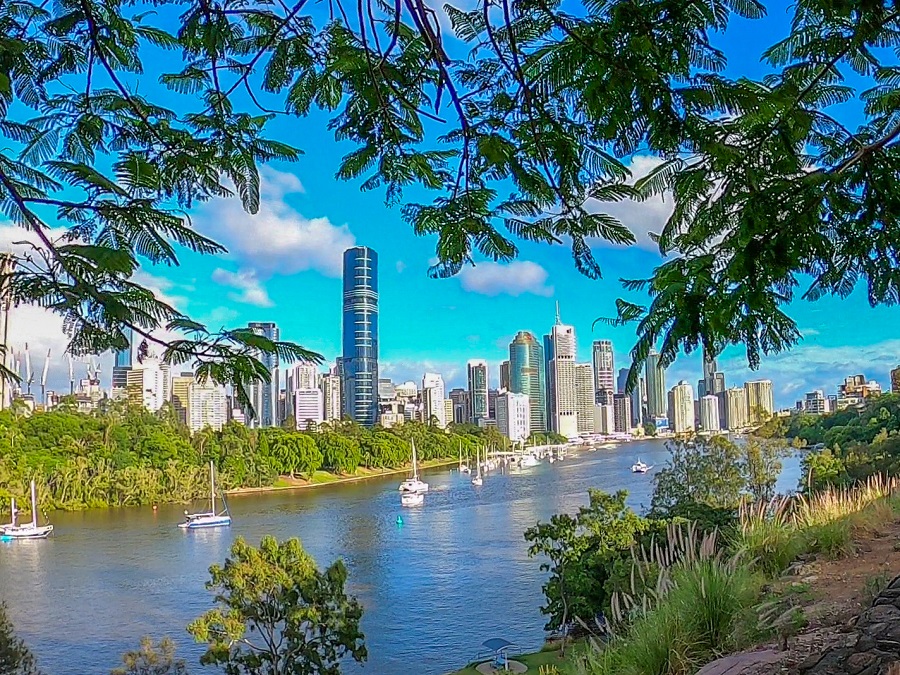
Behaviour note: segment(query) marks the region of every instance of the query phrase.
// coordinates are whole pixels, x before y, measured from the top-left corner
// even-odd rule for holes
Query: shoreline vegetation
[[[480,428],[474,425],[452,425],[447,429],[412,421],[391,429],[376,427],[369,430],[347,420],[320,425],[316,430],[296,431],[290,419],[284,428],[253,429],[231,422],[218,431],[207,428],[192,434],[168,404],[155,414],[121,401],[103,401],[99,409],[90,413],[77,412],[73,401],[65,400],[54,410],[29,414],[20,404],[0,412],[0,513],[8,512],[11,498],[26,508],[30,480],[36,481],[39,509],[48,511],[190,502],[208,496],[208,463],[215,464],[218,485],[227,495],[310,488],[354,482],[409,471],[411,463],[411,444],[414,440],[422,468],[451,464],[475,455],[476,448],[509,449],[509,441],[494,428]]]

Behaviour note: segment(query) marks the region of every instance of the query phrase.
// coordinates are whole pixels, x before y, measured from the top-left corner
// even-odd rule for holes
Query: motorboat
[[[401,495],[401,505],[404,506],[409,507],[421,505],[424,503],[424,493],[420,492],[403,492]]]
[[[477,472],[476,476],[472,480],[472,484],[475,486],[483,486],[482,470],[482,466],[480,462],[479,452],[476,447],[476,462]]]
[[[414,440],[411,441],[412,451],[412,465],[413,475],[405,480],[400,484],[398,489],[402,492],[424,493],[428,491],[429,487],[427,483],[420,480],[418,476],[417,465],[417,454]]]
[[[210,461],[210,509],[208,512],[191,514],[187,511],[184,512],[185,518],[185,522],[179,523],[178,527],[184,529],[196,529],[231,526],[232,520],[223,494],[222,499],[224,510],[221,514],[216,512],[216,498],[215,475],[213,463],[214,462]]]
[[[525,468],[537,466],[540,462],[536,455],[532,454],[525,454],[520,458],[519,463],[520,468]]]
[[[35,482],[31,480],[31,487],[32,521],[23,525],[18,525],[18,510],[14,500],[11,501],[11,522],[0,527],[0,538],[17,539],[42,539],[48,537],[53,530],[53,524],[47,524],[42,526],[38,525],[37,515],[38,511],[37,507],[36,488]]]
[[[646,464],[639,459],[632,467],[632,472],[635,473],[642,473],[640,474],[647,473],[653,467]]]

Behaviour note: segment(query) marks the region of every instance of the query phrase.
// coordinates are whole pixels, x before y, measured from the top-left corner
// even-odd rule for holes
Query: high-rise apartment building
[[[253,410],[251,415],[248,415],[250,426],[260,428],[276,426],[280,424],[277,412],[280,384],[280,367],[278,354],[273,353],[261,353],[256,355],[270,373],[270,382],[255,382],[250,384],[248,393]],[[249,322],[248,329],[274,342],[280,340],[280,331],[274,322]]]
[[[127,373],[131,370],[132,364],[133,328],[126,327],[123,332],[128,341],[128,346],[115,352],[111,386],[113,390],[124,390],[127,386]]]
[[[575,373],[576,345],[574,327],[561,322],[557,303],[556,323],[551,330],[552,357],[548,371],[551,415],[550,420],[551,430],[569,438],[573,438],[578,435],[576,378]]]
[[[172,406],[179,421],[183,425],[188,426],[190,422],[189,415],[189,400],[190,386],[195,380],[193,372],[183,372],[178,376],[172,377]]]
[[[695,430],[695,424],[693,388],[686,381],[682,380],[669,391],[668,398],[668,416],[671,428],[676,434],[687,433]]]
[[[615,379],[613,345],[610,340],[594,340],[592,346],[592,358],[594,383],[593,383],[595,403],[611,404],[613,395],[615,391]]]
[[[348,249],[343,254],[343,325],[341,371],[343,406],[344,414],[361,425],[371,427],[376,423],[378,410],[377,390],[378,374],[378,254],[370,248],[361,246]]]
[[[498,389],[488,389],[488,418],[492,420],[496,421],[496,404],[499,393]]]
[[[757,425],[762,423],[774,414],[774,401],[773,388],[771,380],[756,380],[745,383],[749,421],[750,425]]]
[[[448,421],[446,418],[445,397],[445,386],[441,375],[436,373],[425,373],[423,377],[422,392],[423,420],[429,424],[433,423],[439,428],[446,428]]]
[[[647,357],[645,364],[645,373],[647,413],[650,418],[662,418],[667,416],[666,391],[666,377],[664,368],[660,364],[660,356],[655,350],[651,350]]]
[[[316,388],[303,388],[294,390],[291,400],[293,405],[292,412],[295,422],[295,428],[301,430],[314,429],[325,420],[324,407],[324,397],[322,389]]]
[[[170,367],[155,357],[146,357],[138,365],[127,372],[126,390],[129,399],[133,404],[142,406],[152,413],[161,409],[164,403],[170,401],[171,395]]]
[[[628,394],[622,393],[618,393],[613,395],[614,429],[617,433],[626,433],[630,431],[632,427],[632,421],[631,398]]]
[[[700,399],[700,425],[703,430],[709,432],[719,431],[721,427],[719,415],[719,397],[714,395],[706,395]]]
[[[499,372],[499,391],[509,391],[511,382],[510,365],[510,360],[501,362]]]
[[[900,394],[900,364],[896,368],[890,371],[891,393],[896,394]]]
[[[727,429],[733,431],[739,431],[745,429],[749,424],[749,417],[747,405],[747,396],[744,387],[733,387],[725,391],[725,407],[726,413],[723,427],[727,424]]]
[[[594,409],[594,425],[593,432],[597,434],[610,434],[615,433],[615,412],[613,404],[595,404]]]
[[[526,331],[518,331],[509,346],[510,391],[527,395],[530,407],[530,432],[544,433],[548,430],[546,412],[546,378],[543,348],[534,335]]]
[[[595,380],[592,363],[583,363],[575,365],[576,405],[577,429],[579,434],[589,434],[593,432],[593,423],[595,399],[597,394],[595,387]],[[613,395],[612,390],[604,389],[603,403],[607,403],[607,397],[611,405]]]
[[[318,379],[318,370],[315,364],[307,362],[301,362],[292,366],[286,373],[286,390],[289,394],[293,391],[300,389],[312,389],[317,387]]]
[[[514,442],[524,442],[531,434],[530,424],[531,416],[531,408],[527,395],[513,392],[505,392],[498,395],[497,402],[497,426],[500,433]]]
[[[192,433],[208,427],[216,431],[220,431],[227,421],[227,399],[224,385],[215,384],[211,379],[203,382],[192,381],[188,388],[188,424]]]
[[[808,414],[821,415],[830,412],[830,402],[822,390],[814,390],[816,391],[806,393],[804,399],[801,403],[801,409]]]
[[[318,388],[322,391],[323,397],[323,417],[325,422],[338,421],[342,419],[342,410],[341,381],[338,366],[335,365],[330,368],[328,373],[319,375],[318,380]]]
[[[471,422],[477,424],[479,420],[489,419],[489,410],[488,391],[489,387],[487,362],[480,359],[468,360],[467,366],[469,401],[471,407],[469,417]]]

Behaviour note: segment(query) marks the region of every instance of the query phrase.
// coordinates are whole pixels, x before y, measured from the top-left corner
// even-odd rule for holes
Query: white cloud
[[[402,260],[398,260],[396,263],[396,270],[398,273],[402,273],[406,268],[406,264]]]
[[[140,268],[131,276],[131,281],[145,287],[153,293],[156,299],[169,305],[179,311],[185,312],[189,301],[186,296],[178,294],[173,294],[173,292],[191,290],[191,289],[170,279],[151,274],[142,268]]]
[[[262,285],[255,272],[251,270],[244,270],[234,273],[218,267],[212,274],[212,280],[216,283],[237,289],[240,293],[230,292],[227,296],[234,301],[261,307],[272,307],[274,303],[270,299],[266,290]]]
[[[245,213],[238,198],[213,201],[204,207],[197,221],[200,230],[217,241],[221,242],[243,266],[257,270],[261,275],[278,274],[291,274],[308,270],[314,270],[337,278],[341,272],[343,251],[355,244],[355,237],[346,225],[336,226],[324,217],[308,219],[296,211],[283,200],[288,195],[302,192],[303,188],[296,176],[264,168],[262,174],[261,203],[257,215]]]
[[[546,270],[536,263],[529,261],[515,261],[508,264],[502,264],[494,262],[483,262],[463,268],[458,275],[463,289],[469,291],[489,296],[506,295],[517,296],[528,293],[543,296],[552,296],[554,288],[545,284],[549,275]]]
[[[603,212],[615,217],[634,234],[637,246],[647,250],[658,251],[658,245],[650,238],[650,233],[659,234],[674,210],[673,198],[657,196],[643,201],[626,200],[615,202],[604,202],[592,199],[588,201],[588,210],[592,212]],[[661,164],[663,160],[654,156],[635,155],[626,166],[632,173],[632,182],[645,176]],[[591,244],[615,247],[621,247],[605,240],[592,240]]]
[[[394,383],[400,383],[408,381],[416,382],[419,387],[424,373],[428,372],[440,374],[445,384],[445,393],[449,393],[453,387],[465,387],[466,375],[464,362],[449,361],[406,359],[399,359],[395,360],[380,360],[379,365],[379,377],[391,379]]]

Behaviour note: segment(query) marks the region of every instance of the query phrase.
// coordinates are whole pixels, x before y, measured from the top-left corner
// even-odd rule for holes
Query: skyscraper
[[[896,368],[890,371],[891,393],[896,394],[900,394],[900,364]]]
[[[597,393],[595,388],[596,380],[591,363],[583,363],[575,366],[576,405],[577,427],[579,434],[589,434],[593,432],[595,398]],[[612,390],[603,389],[604,403],[606,403],[607,393],[611,405],[613,395]]]
[[[172,406],[180,423],[186,426],[190,425],[189,412],[189,401],[190,385],[194,383],[195,379],[193,372],[182,372],[179,376],[172,377]]]
[[[499,391],[510,390],[510,361],[507,360],[500,363]]]
[[[117,390],[124,390],[127,385],[127,375],[132,367],[133,328],[127,326],[123,331],[128,341],[128,346],[115,352],[115,357],[112,372],[112,389]]]
[[[280,379],[279,356],[274,353],[256,355],[270,373],[270,382],[255,382],[251,384],[248,393],[253,409],[253,414],[250,420],[250,427],[269,427],[276,426],[280,423],[276,408],[279,396]],[[274,342],[280,340],[280,331],[274,322],[249,322],[248,329]]]
[[[343,329],[341,371],[343,410],[346,416],[364,426],[371,427],[376,423],[378,407],[377,394],[378,370],[378,290],[377,253],[368,247],[354,247],[344,251],[343,264]]]
[[[750,425],[760,424],[774,414],[774,402],[773,389],[771,380],[757,380],[744,383],[747,399],[747,408]]]
[[[647,414],[651,417],[666,417],[667,413],[666,396],[666,382],[665,371],[660,365],[660,358],[656,350],[651,350],[647,357],[645,365],[645,373],[647,408]]]
[[[523,442],[531,435],[530,424],[531,409],[527,395],[513,392],[504,392],[497,397],[497,425],[500,433],[515,442]]]
[[[612,397],[615,392],[615,379],[613,346],[611,340],[594,340],[592,347],[595,403],[612,404]]]
[[[486,360],[474,359],[467,362],[469,400],[471,408],[470,417],[471,422],[477,424],[479,420],[489,418],[488,383],[488,368]]]
[[[742,430],[748,426],[749,420],[747,405],[747,396],[744,388],[740,387],[735,387],[726,390],[724,397],[725,401],[726,418],[724,422],[723,426],[727,425],[727,429],[734,431]]]
[[[441,375],[436,373],[425,373],[423,377],[422,390],[422,395],[423,417],[426,423],[433,423],[439,428],[445,428],[447,424],[445,404],[445,386]]]
[[[545,377],[544,378],[544,393],[545,415],[547,431],[551,430],[552,426],[552,401],[550,389],[550,367],[553,354],[553,346],[552,335],[548,334],[543,336],[543,346],[544,368]]]
[[[618,373],[616,387],[616,393],[622,394],[626,393],[627,380],[629,371],[626,367],[618,370]]]
[[[700,399],[700,424],[703,430],[709,432],[719,431],[721,427],[719,415],[719,396],[707,395]]]
[[[188,424],[192,433],[208,427],[216,431],[220,431],[226,422],[227,412],[227,400],[224,386],[215,384],[211,379],[203,382],[192,381],[188,388]]]
[[[641,426],[644,421],[644,413],[646,401],[646,381],[644,376],[639,376],[636,384],[631,393],[631,403],[632,425],[635,427]]]
[[[529,399],[530,419],[530,432],[545,433],[547,429],[546,404],[546,378],[544,356],[542,346],[531,332],[519,331],[509,345],[510,380],[509,390],[515,393],[525,394]]]
[[[702,354],[702,362],[704,391],[703,395],[715,395],[715,374],[717,371],[717,363],[715,357],[711,355],[703,347]]]
[[[452,403],[452,418],[448,419],[447,422],[452,422],[456,424],[463,424],[469,422],[470,397],[467,389],[455,388],[449,392],[449,398]]]
[[[676,434],[694,431],[694,406],[693,389],[690,384],[682,380],[670,390],[668,397],[670,410],[668,414],[671,428]]]
[[[614,428],[617,433],[626,433],[630,431],[632,427],[632,419],[631,400],[630,396],[624,393],[618,393],[613,396],[614,422]]]
[[[551,430],[569,438],[573,438],[578,435],[576,378],[575,373],[576,344],[573,326],[561,324],[557,303],[556,323],[552,328],[550,336],[553,354],[548,371],[551,415],[550,420]]]
[[[342,413],[341,386],[339,371],[339,366],[336,364],[330,368],[328,373],[321,374],[318,379],[318,385],[323,395],[323,413],[324,421],[329,422],[341,419]]]

